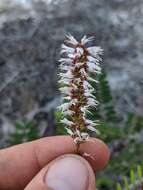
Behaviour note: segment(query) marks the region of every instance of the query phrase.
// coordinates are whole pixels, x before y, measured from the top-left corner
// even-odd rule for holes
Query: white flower
[[[75,81],[78,85],[81,81],[81,78],[74,78],[74,83]]]
[[[73,83],[71,83],[72,89],[73,90],[78,90],[78,87]]]
[[[89,138],[89,134],[87,133],[82,132],[81,135],[81,136],[83,140],[87,140]]]
[[[73,60],[76,58],[77,54],[73,54],[69,53],[67,54],[68,58],[69,58]]]
[[[84,65],[86,63],[82,62],[78,62],[75,66],[75,67],[79,67],[78,68]]]
[[[73,131],[69,128],[65,127],[66,130],[68,134],[72,136],[73,135],[74,135]]]
[[[65,118],[62,120],[61,121],[62,123],[68,125],[66,126],[70,126],[74,124],[73,122]]]
[[[83,80],[83,86],[85,90],[92,89],[93,89],[93,88],[89,82],[85,80],[84,82]]]
[[[71,100],[71,97],[70,96],[66,96],[61,98],[63,101],[66,100]]]
[[[62,47],[61,54],[66,53],[68,53],[73,54],[75,50],[73,48],[69,47],[64,44],[62,44],[61,49]]]
[[[80,57],[82,56],[84,52],[83,48],[77,47],[76,50],[76,54],[79,58]]]
[[[82,69],[81,67],[80,72],[83,76],[87,76],[87,73],[83,67]]]
[[[90,62],[97,63],[95,64],[99,65],[99,60],[91,56],[87,56],[88,61]]]
[[[73,79],[74,76],[73,75],[70,69],[69,71],[68,71],[65,73],[61,73],[58,75],[62,78],[60,79]]]
[[[89,137],[88,133],[83,133],[80,129],[88,129],[97,133],[98,132],[95,128],[97,123],[93,121],[88,119],[86,113],[93,114],[89,110],[90,107],[97,107],[98,103],[96,99],[94,94],[95,90],[92,86],[93,82],[98,83],[97,79],[94,79],[92,74],[97,73],[95,74],[100,74],[101,70],[100,63],[101,59],[100,55],[102,54],[102,48],[94,46],[92,47],[86,47],[88,42],[91,42],[93,39],[93,37],[88,37],[84,36],[79,43],[71,34],[67,35],[66,44],[62,44],[61,48],[61,53],[63,57],[60,60],[60,69],[61,73],[59,74],[60,78],[59,82],[62,86],[60,89],[63,95],[62,99],[64,102],[59,108],[61,109],[65,117],[61,122],[66,126],[67,133],[71,135],[74,139],[75,143],[79,144],[86,141]],[[77,118],[75,117],[77,113]]]
[[[65,113],[63,114],[71,116],[74,112],[70,110],[67,110],[63,112]]]
[[[90,125],[88,125],[87,128],[88,129],[91,131],[97,133],[95,134],[100,134],[98,130],[94,127]]]
[[[77,135],[77,136],[81,138],[81,134],[79,129],[76,128],[75,132]]]
[[[81,40],[81,44],[84,45],[89,42],[93,40],[94,38],[95,37],[91,37],[87,38],[86,34]]]
[[[67,111],[69,108],[71,104],[72,103],[67,102],[69,103],[64,103],[58,107],[58,109],[62,109],[63,111]]]
[[[57,82],[60,84],[69,85],[69,83],[70,83],[72,79],[70,78],[71,79],[67,78],[62,78]]]
[[[88,77],[88,81],[95,82],[95,83],[99,83],[100,82],[90,77]]]
[[[70,95],[72,88],[70,87],[61,87],[60,89],[62,93],[69,95]]]
[[[94,107],[95,105],[95,108],[98,104],[98,100],[97,102],[96,100],[92,98],[88,98],[87,103],[89,106]]]
[[[88,97],[96,98],[95,97],[95,96],[89,92],[86,92],[84,93],[85,97],[89,98]]]
[[[100,72],[101,71],[101,67],[92,62],[87,62],[87,65],[89,69],[89,71],[95,70]]]
[[[92,120],[86,119],[86,124],[94,126],[95,124]]]
[[[74,98],[71,100],[71,104],[75,104],[79,102],[78,101],[76,98]]]
[[[77,45],[78,43],[78,42],[71,34],[67,34],[69,35],[66,35],[66,39],[67,37],[66,42],[73,45]]]
[[[96,57],[98,55],[102,54],[103,50],[99,47],[98,46],[95,46],[87,48],[88,52],[94,57]]]

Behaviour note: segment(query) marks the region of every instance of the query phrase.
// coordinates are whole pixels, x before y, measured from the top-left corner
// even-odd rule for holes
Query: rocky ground
[[[33,4],[19,4],[13,5],[6,3],[0,5],[0,83],[0,136],[5,137],[13,128],[15,121],[20,120],[31,120],[36,119],[38,123],[42,127],[44,131],[47,126],[47,120],[53,115],[53,111],[60,101],[60,96],[58,91],[57,78],[59,53],[60,45],[64,38],[64,35],[69,32],[79,38],[84,34],[95,36],[95,43],[104,49],[104,60],[103,67],[107,73],[109,83],[116,101],[116,107],[118,114],[124,117],[127,112],[136,112],[143,116],[143,61],[143,40],[143,0],[108,0],[110,1],[102,0],[65,0],[63,1],[50,1],[50,4],[43,1],[31,1]]]

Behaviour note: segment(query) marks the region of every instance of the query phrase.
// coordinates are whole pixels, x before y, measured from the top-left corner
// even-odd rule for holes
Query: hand
[[[51,137],[43,138],[39,140],[14,146],[6,149],[0,150],[0,189],[3,190],[67,190],[95,190],[95,177],[94,172],[98,171],[104,168],[108,161],[109,157],[109,152],[107,146],[103,142],[99,140],[94,138],[90,141],[84,144],[82,144],[80,148],[81,154],[84,153],[90,154],[93,158],[89,156],[85,157],[85,159],[75,154],[75,146],[71,137],[67,136],[57,136]]]

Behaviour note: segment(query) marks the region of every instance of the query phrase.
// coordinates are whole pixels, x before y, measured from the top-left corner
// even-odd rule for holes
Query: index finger
[[[71,137],[67,136],[56,136],[54,137],[49,137],[40,139],[35,141],[14,146],[0,151],[0,187],[3,189],[13,189],[17,190],[19,189],[23,189],[26,184],[46,165],[51,161],[57,157],[64,154],[75,153],[75,146]],[[91,155],[94,159],[87,157],[87,161],[88,160],[92,166],[94,170],[99,170],[103,168],[106,164],[109,158],[109,152],[107,146],[101,141],[97,139],[93,138],[92,140],[82,145],[80,149],[81,153],[86,153]]]

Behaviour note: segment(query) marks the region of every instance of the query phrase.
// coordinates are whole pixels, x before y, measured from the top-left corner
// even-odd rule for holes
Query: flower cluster
[[[84,36],[79,43],[72,35],[67,35],[65,40],[66,44],[62,44],[61,54],[64,56],[60,60],[60,71],[61,69],[60,78],[60,83],[61,87],[60,89],[63,95],[63,103],[60,107],[63,112],[65,117],[61,122],[65,124],[67,131],[74,139],[76,143],[81,143],[86,141],[88,137],[88,133],[82,132],[86,129],[97,132],[95,128],[96,122],[89,120],[86,116],[87,111],[91,107],[97,107],[98,102],[93,94],[95,90],[91,84],[91,82],[99,82],[92,77],[100,73],[101,73],[100,61],[102,60],[100,56],[102,53],[102,49],[96,46],[88,47],[88,43],[92,41],[93,37],[88,37]]]

